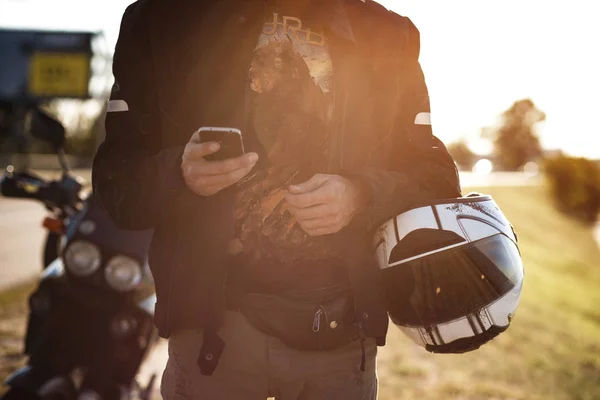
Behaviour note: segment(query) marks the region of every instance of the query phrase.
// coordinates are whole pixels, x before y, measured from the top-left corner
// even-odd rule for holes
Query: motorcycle
[[[152,376],[146,386],[142,387],[135,379],[140,366],[159,338],[152,324],[156,297],[153,282],[146,260],[152,232],[132,232],[119,229],[95,202],[92,195],[82,195],[82,182],[71,176],[64,155],[65,129],[59,122],[40,110],[34,110],[31,119],[31,134],[50,143],[57,154],[63,171],[61,179],[49,181],[31,172],[15,171],[9,166],[0,183],[0,192],[7,197],[39,200],[53,215],[45,220],[44,225],[49,231],[44,253],[44,269],[41,274],[39,285],[29,297],[29,312],[24,352],[28,357],[27,365],[10,376],[5,383],[9,388],[1,400],[99,400],[150,399],[156,376]]]

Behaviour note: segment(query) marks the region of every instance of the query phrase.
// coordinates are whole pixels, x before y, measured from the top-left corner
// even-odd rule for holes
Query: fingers
[[[335,228],[339,226],[341,222],[341,218],[337,215],[327,217],[323,218],[318,218],[306,220],[298,221],[300,225],[305,231],[318,229],[325,228]]]
[[[183,155],[181,168],[184,179],[188,187],[198,194],[205,196],[210,196],[236,183],[250,172],[254,167],[259,159],[257,153],[249,153],[236,158],[220,161],[207,161],[204,157],[219,151],[219,144],[210,142],[204,143],[195,143],[193,137],[186,147]]]
[[[202,171],[202,175],[225,175],[240,169],[244,169],[248,167],[254,166],[258,160],[258,155],[255,153],[249,153],[242,156],[236,158],[220,161],[209,162],[203,166]]]
[[[197,131],[191,137],[189,142],[194,143],[200,143],[201,141],[200,137],[200,133],[201,132]]]
[[[295,215],[296,220],[302,229],[310,236],[317,236],[336,233],[340,231],[347,223],[346,223],[343,215],[335,204],[325,204],[303,209],[296,209],[292,207],[289,207],[290,211]]]
[[[309,180],[303,183],[297,185],[293,185],[288,188],[289,192],[293,194],[300,194],[309,192],[314,191],[322,186],[331,179],[332,175],[320,174],[316,174]]]
[[[335,199],[335,193],[332,186],[328,185],[324,185],[315,190],[301,194],[294,194],[288,193],[286,196],[286,200],[289,205],[294,208],[298,209],[302,209],[328,203]]]
[[[312,237],[322,236],[332,234],[339,232],[340,229],[337,227],[323,227],[325,228],[321,228],[309,229],[305,230],[308,235]]]
[[[247,175],[251,171],[255,164],[253,164],[223,174],[215,175],[205,175],[200,177],[195,180],[195,184],[207,187],[221,187],[221,189],[229,186],[235,183]]]
[[[308,181],[299,185],[288,187],[288,193],[285,198],[289,209],[294,215],[301,228],[310,236],[318,236],[336,233],[348,225],[353,217],[355,211],[352,182],[342,176],[318,174]]]
[[[204,157],[218,152],[220,147],[218,143],[215,142],[197,143],[190,141],[186,146],[184,151],[183,158],[184,162],[186,160],[191,161],[204,159]]]
[[[288,202],[288,207],[298,221],[302,221],[314,219],[325,218],[337,215],[340,209],[334,204],[322,204],[306,208],[298,208],[291,206]]]
[[[255,166],[259,156],[255,153],[248,153],[248,154],[232,159],[220,161],[215,161],[209,162],[203,159],[197,160],[190,160],[184,158],[183,162],[186,166],[186,173],[192,178],[199,178],[207,176],[220,175],[226,175],[237,170]]]
[[[336,204],[321,204],[315,206],[302,209],[298,209],[294,207],[289,206],[289,210],[293,213],[300,227],[310,236],[317,236],[339,232],[346,224],[343,220],[343,216]]]
[[[213,195],[234,184],[250,173],[254,166],[254,164],[222,175],[202,176],[198,178],[186,179],[187,184],[195,193],[206,196]]]

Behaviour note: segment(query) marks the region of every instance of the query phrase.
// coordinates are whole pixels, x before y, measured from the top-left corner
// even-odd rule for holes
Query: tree
[[[107,102],[100,102],[96,100],[56,100],[45,105],[45,109],[63,123],[66,129],[66,135],[65,150],[67,154],[82,157],[93,157],[96,151],[98,143],[98,138],[103,135],[104,125],[104,117],[106,110]]]
[[[495,134],[494,142],[496,157],[502,169],[509,170],[517,170],[524,166],[527,162],[535,160],[542,155],[542,151],[539,139],[534,128],[536,124],[545,120],[546,116],[544,112],[540,111],[530,99],[524,99],[515,102],[511,107],[502,114],[502,124]]]
[[[466,143],[464,139],[448,144],[448,150],[451,155],[460,168],[466,170],[471,170],[476,160],[476,156],[471,150]]]
[[[554,199],[560,210],[581,220],[592,223],[596,222],[597,218],[600,213],[600,165],[593,161],[583,158],[570,157],[561,155],[545,159],[545,172],[549,183],[550,191]]]
[[[67,137],[66,149],[68,154],[71,154],[91,158],[95,155],[98,145],[104,138],[104,129],[105,131],[104,121],[108,102],[105,103],[97,114],[90,117],[82,118],[80,117],[78,122],[79,124],[77,129],[72,134]]]

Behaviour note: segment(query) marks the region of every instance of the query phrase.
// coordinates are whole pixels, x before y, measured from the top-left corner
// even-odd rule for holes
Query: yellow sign
[[[90,74],[90,55],[86,53],[45,53],[41,52],[33,54],[30,60],[29,81],[29,91],[31,95],[39,97],[87,97]]]

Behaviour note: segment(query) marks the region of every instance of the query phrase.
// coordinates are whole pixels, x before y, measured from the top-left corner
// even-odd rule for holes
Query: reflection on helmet
[[[393,322],[418,344],[433,352],[446,353],[460,353],[476,349],[508,328],[519,300],[523,278],[523,267],[515,236],[511,225],[490,196],[471,196],[465,198],[445,200],[405,212],[382,226],[375,237],[375,252],[385,281],[388,311]]]

